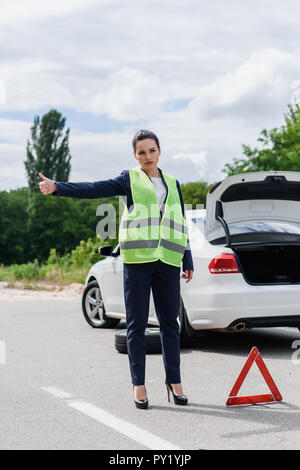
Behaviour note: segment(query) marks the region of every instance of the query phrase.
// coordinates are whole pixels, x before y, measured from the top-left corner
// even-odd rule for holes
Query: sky
[[[71,181],[97,181],[115,177],[123,170],[136,166],[131,143],[134,133],[140,129],[149,129],[157,134],[161,147],[159,166],[164,172],[174,175],[181,183],[203,180],[212,183],[224,178],[224,164],[242,156],[242,145],[258,146],[257,140],[262,129],[282,126],[289,104],[300,101],[300,39],[299,30],[300,2],[296,0],[209,1],[197,0],[39,0],[0,0],[0,190],[9,190],[27,186],[25,166],[27,140],[31,137],[30,131],[35,115],[42,115],[55,108],[66,118],[66,127],[70,129]]]

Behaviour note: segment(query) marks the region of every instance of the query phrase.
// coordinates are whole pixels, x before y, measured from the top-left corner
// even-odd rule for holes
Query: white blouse
[[[166,195],[167,192],[164,184],[161,178],[162,177],[151,177],[156,193],[159,206],[160,210],[164,202]]]

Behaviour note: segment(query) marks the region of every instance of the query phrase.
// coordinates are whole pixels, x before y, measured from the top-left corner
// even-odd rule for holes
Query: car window
[[[204,234],[204,230],[206,221],[204,217],[192,217],[191,220],[201,232],[202,233]]]
[[[270,221],[266,222],[258,221],[257,222],[253,221],[253,222],[242,223],[236,224],[229,224],[230,233],[233,234],[255,232],[271,232],[296,233],[300,233],[300,225],[296,224],[286,223],[278,221]]]

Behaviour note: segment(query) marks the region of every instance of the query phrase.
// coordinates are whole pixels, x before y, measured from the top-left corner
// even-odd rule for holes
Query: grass
[[[51,267],[43,265],[33,270],[31,266],[29,268],[23,265],[14,265],[6,267],[0,265],[0,281],[7,281],[7,287],[14,288],[49,290],[53,290],[58,286],[63,287],[73,283],[79,283],[84,284],[90,267],[80,268],[69,267],[69,269],[64,269],[58,265],[52,265]]]
[[[79,283],[84,284],[91,265],[104,258],[99,255],[99,239],[95,238],[94,240],[81,241],[79,245],[73,250],[63,256],[58,255],[55,248],[51,249],[47,260],[42,264],[36,259],[32,262],[24,264],[12,264],[8,266],[0,265],[0,282],[6,281],[8,283],[7,287],[20,287],[21,284],[23,289],[38,289],[53,290],[58,286],[63,287],[73,283]]]

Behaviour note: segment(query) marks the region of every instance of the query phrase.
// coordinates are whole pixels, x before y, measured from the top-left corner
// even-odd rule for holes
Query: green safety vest
[[[167,196],[162,217],[160,211],[155,190],[152,182],[148,175],[142,170],[136,170],[130,169],[129,171],[131,188],[133,201],[133,207],[128,209],[125,203],[119,228],[119,238],[121,259],[125,263],[139,263],[152,262],[159,259],[168,264],[179,267],[186,248],[188,239],[187,234],[187,223],[182,212],[182,208],[175,179],[173,176],[162,173],[164,179],[168,188]]]

